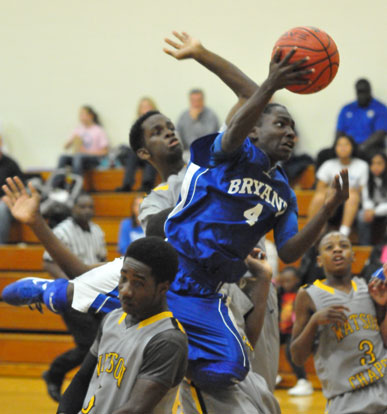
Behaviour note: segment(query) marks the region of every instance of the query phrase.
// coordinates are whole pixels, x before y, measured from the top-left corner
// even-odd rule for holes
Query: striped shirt
[[[74,221],[71,216],[57,225],[53,230],[54,234],[81,260],[86,264],[89,265],[104,261],[106,258],[106,247],[104,231],[98,225],[92,222],[89,222],[90,231],[85,231]],[[47,261],[54,261],[46,250],[43,255],[43,259]]]

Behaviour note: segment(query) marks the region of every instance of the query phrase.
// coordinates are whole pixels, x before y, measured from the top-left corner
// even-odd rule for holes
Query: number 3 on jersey
[[[244,211],[244,216],[246,219],[246,223],[252,226],[257,222],[259,217],[262,212],[263,206],[262,204],[257,204],[255,207],[248,209]]]

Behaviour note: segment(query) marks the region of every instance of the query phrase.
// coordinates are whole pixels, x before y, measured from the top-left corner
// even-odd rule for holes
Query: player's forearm
[[[66,275],[59,267],[56,263],[47,260],[43,260],[43,270],[44,270],[50,274],[54,279],[63,278],[68,279]]]
[[[86,265],[74,254],[58,239],[42,217],[40,214],[37,218],[30,226],[37,237],[41,242],[51,257],[69,278],[73,278],[86,272],[92,268],[92,267]]]
[[[264,323],[266,308],[267,304],[267,300],[270,288],[270,278],[260,278],[255,282],[250,294],[250,299],[254,306],[253,310],[249,313],[246,319],[245,324],[245,329],[246,335],[252,346],[254,347],[258,340]]]
[[[258,85],[238,68],[233,64],[220,56],[203,47],[194,57],[196,61],[218,76],[238,97],[247,99],[251,97],[258,88]]]
[[[300,334],[296,338],[292,338],[291,347],[290,345],[291,356],[294,363],[299,366],[303,366],[313,350],[313,346],[318,327],[318,326],[314,319],[313,314],[312,316],[307,324]]]
[[[88,353],[85,358],[80,369],[73,379],[63,395],[62,396],[57,410],[57,414],[78,414],[82,410],[82,406],[87,392],[90,381],[97,363],[97,358],[90,353]]]
[[[322,229],[326,223],[332,212],[327,206],[323,206],[304,228],[297,233],[297,234],[287,241],[283,247],[278,252],[279,256],[282,261],[286,263],[291,263],[299,259],[314,243],[318,238]]]
[[[231,120],[222,140],[222,150],[225,152],[232,152],[241,146],[252,129],[256,124],[262,113],[265,107],[270,100],[275,90],[275,89],[269,80],[266,80],[262,85],[247,101],[235,114]]]

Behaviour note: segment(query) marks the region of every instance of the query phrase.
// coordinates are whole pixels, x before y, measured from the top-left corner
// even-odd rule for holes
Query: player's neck
[[[178,160],[173,163],[164,162],[166,163],[160,163],[157,167],[157,169],[160,175],[163,182],[167,181],[168,177],[174,174],[178,174],[180,172],[184,165],[184,163],[183,159]]]
[[[150,318],[160,313],[164,312],[169,311],[166,301],[163,301],[158,304],[148,309],[147,311],[140,315],[133,316],[133,319],[138,323],[145,320]]]
[[[333,275],[328,275],[326,284],[329,286],[342,291],[349,292],[352,288],[352,274],[350,271],[344,276],[337,277]]]

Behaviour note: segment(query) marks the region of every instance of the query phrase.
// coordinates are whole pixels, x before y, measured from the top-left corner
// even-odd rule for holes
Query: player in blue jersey
[[[290,85],[307,83],[305,76],[311,71],[303,68],[308,59],[289,64],[295,49],[284,57],[277,51],[271,61],[269,75],[261,86],[231,120],[225,132],[201,138],[191,145],[191,158],[182,187],[180,201],[170,215],[165,227],[166,237],[179,253],[179,272],[168,293],[168,303],[184,325],[190,339],[190,360],[198,362],[191,365],[193,379],[205,385],[221,383],[225,385],[244,378],[249,368],[240,338],[232,330],[225,306],[218,291],[223,282],[237,282],[246,271],[245,258],[263,235],[273,228],[279,256],[285,262],[295,261],[313,244],[327,219],[348,196],[348,172],[344,170],[336,178],[331,192],[317,216],[302,231],[298,232],[296,198],[283,171],[277,163],[289,159],[295,143],[294,121],[284,106],[276,104],[268,104],[275,91]],[[160,126],[166,122],[161,115],[142,123],[145,138],[165,134],[166,130]],[[205,339],[198,332],[212,333]]]
[[[347,174],[342,172],[343,188],[337,178],[322,210],[306,228],[297,235],[296,205],[295,198],[281,169],[275,166],[275,162],[289,157],[294,143],[294,123],[285,108],[276,104],[264,108],[274,91],[291,84],[306,83],[304,76],[310,71],[302,68],[305,60],[289,64],[293,51],[283,59],[278,52],[271,64],[269,77],[232,119],[228,130],[215,141],[215,136],[197,141],[193,149],[193,161],[190,166],[187,184],[183,185],[182,200],[166,227],[168,235],[180,254],[181,262],[179,277],[168,295],[168,301],[171,308],[179,312],[189,336],[190,354],[190,376],[200,385],[229,385],[246,377],[249,367],[243,343],[230,318],[224,299],[217,292],[217,288],[226,280],[237,281],[244,271],[243,250],[247,250],[247,241],[254,247],[257,240],[274,226],[281,257],[287,261],[291,261],[303,253],[310,245],[330,214],[347,196]],[[150,113],[138,120],[132,128],[131,142],[140,157],[156,162],[156,150],[163,142],[167,152],[177,145],[174,135],[174,126],[168,118],[158,113]],[[190,250],[188,242],[179,246],[176,240],[180,237],[175,231],[179,221],[190,228],[193,256],[185,255]],[[222,192],[233,202],[224,205],[215,218],[211,204],[219,205],[216,195]],[[198,194],[188,184],[192,174],[201,194],[201,202],[196,198]],[[209,171],[214,182],[209,181],[208,192],[203,192],[203,179]],[[188,210],[191,195],[195,196],[197,212]],[[222,275],[219,267],[224,263],[219,259],[223,253],[228,265]],[[223,185],[233,167],[238,174],[230,175],[229,187]],[[258,210],[263,209],[264,224],[257,220]],[[227,225],[217,229],[220,216]],[[237,214],[247,204],[249,208],[242,210],[242,221]],[[212,252],[208,255],[207,240],[211,243]],[[212,215],[213,231],[207,213]],[[180,241],[187,241],[183,232]],[[250,131],[251,142],[245,138]],[[203,209],[202,203],[207,203],[208,208]],[[200,229],[201,222],[208,224]],[[252,206],[251,199],[257,200]],[[245,170],[237,170],[244,165]],[[294,246],[289,246],[290,238]],[[242,202],[245,196],[248,203]],[[250,230],[245,232],[244,225]],[[219,181],[219,190],[215,187]]]

